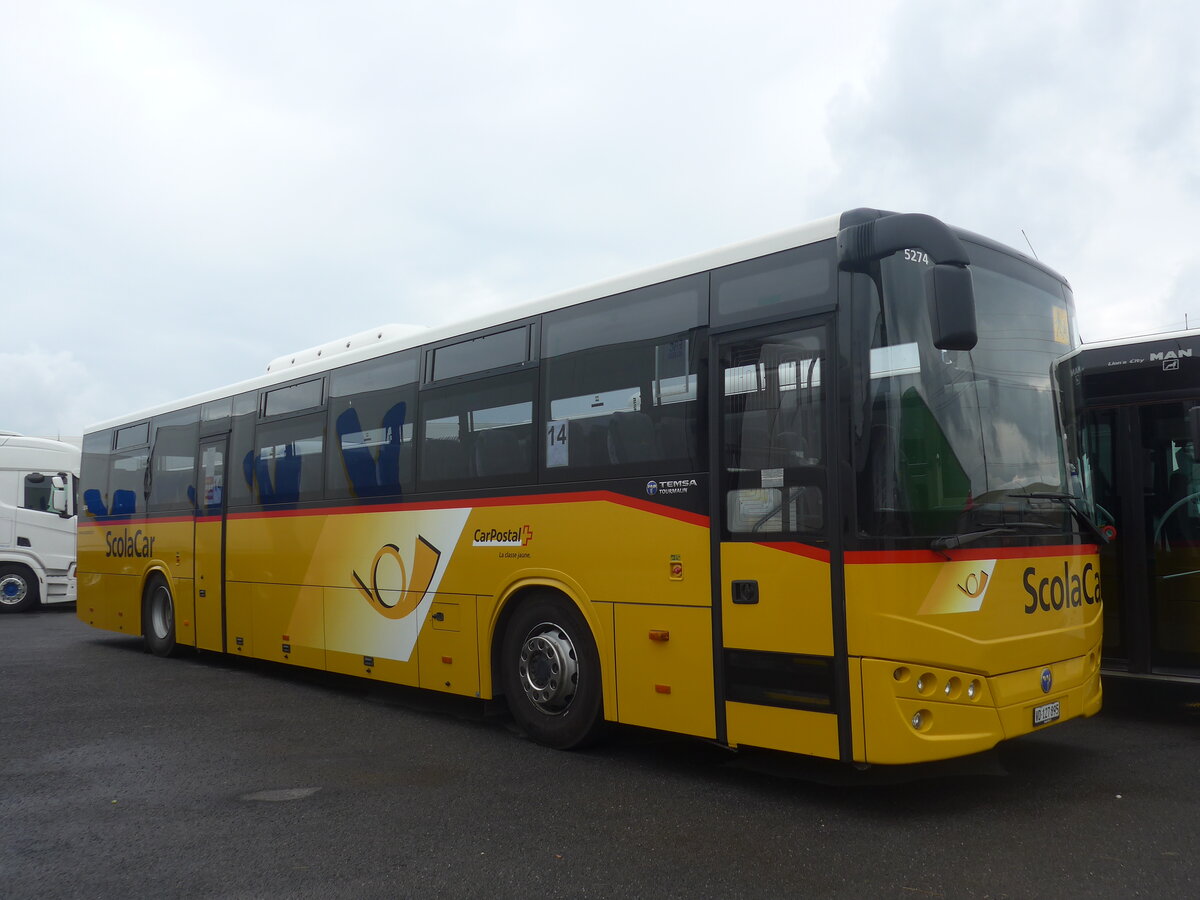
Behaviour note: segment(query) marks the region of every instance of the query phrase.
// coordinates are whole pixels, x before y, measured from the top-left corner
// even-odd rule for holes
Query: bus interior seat
[[[663,458],[675,460],[691,458],[692,454],[689,448],[694,445],[694,441],[689,441],[689,423],[683,416],[675,415],[664,415],[655,426],[655,436]]]
[[[799,465],[804,465],[807,461],[805,450],[805,443],[801,435],[793,431],[785,431],[778,434],[772,448],[773,463],[774,467],[793,467]]]
[[[350,407],[343,411],[336,419],[335,426],[346,476],[354,495],[359,496],[367,496],[377,492],[378,482],[375,459],[370,448],[362,444],[363,433],[356,408]]]
[[[422,444],[421,469],[423,480],[440,481],[468,478],[470,474],[469,460],[465,449],[458,439],[432,438],[427,440]]]
[[[725,440],[733,452],[727,453],[727,460],[736,461],[735,468],[753,470],[771,467],[769,434],[772,425],[769,410],[752,410],[744,413],[741,418],[739,431],[726,435]]]
[[[273,483],[268,459],[260,455],[256,455],[254,461],[254,479],[258,486],[258,498],[260,503],[265,504],[275,502],[276,494]]]
[[[568,464],[576,468],[594,465],[596,461],[592,451],[594,444],[594,434],[596,430],[595,424],[584,419],[572,419],[567,422],[568,434]]]
[[[612,463],[624,463],[645,461],[654,459],[656,455],[653,423],[646,414],[638,412],[616,412],[610,420],[607,433],[609,457]]]
[[[302,465],[303,461],[301,457],[296,451],[294,444],[288,443],[285,447],[283,456],[276,459],[274,483],[276,502],[294,502],[299,499],[301,487]]]
[[[137,495],[134,490],[121,489],[113,491],[111,515],[130,515],[136,513]]]
[[[385,441],[379,450],[378,469],[379,474],[378,479],[381,490],[400,490],[400,473],[410,453],[410,445],[403,440],[403,428],[406,417],[406,402],[402,401],[393,405],[384,415],[381,423],[384,429]]]
[[[484,477],[519,473],[528,470],[528,457],[523,451],[517,435],[509,430],[492,429],[479,432],[474,441],[475,474]]]
[[[97,517],[108,515],[108,511],[106,506],[98,489],[88,489],[83,492],[84,504],[87,512],[90,516]]]

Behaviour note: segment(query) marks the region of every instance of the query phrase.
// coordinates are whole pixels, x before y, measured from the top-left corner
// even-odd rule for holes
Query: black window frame
[[[427,344],[421,347],[421,390],[471,380],[490,377],[537,366],[540,358],[541,316],[529,317]],[[470,343],[525,328],[525,348],[524,359],[491,367],[484,366],[465,372],[437,377],[435,370],[438,351]]]

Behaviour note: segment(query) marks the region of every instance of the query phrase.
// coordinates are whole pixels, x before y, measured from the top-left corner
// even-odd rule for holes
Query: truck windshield
[[[860,359],[870,368],[858,377],[854,427],[859,533],[865,537],[926,539],[994,530],[991,543],[1022,543],[1062,535],[1076,527],[1062,503],[1025,494],[1072,493],[1072,480],[1063,456],[1050,375],[1052,362],[1077,345],[1072,297],[1066,284],[1030,263],[988,247],[968,242],[977,309],[978,344],[971,351],[943,351],[933,347],[924,284],[927,261],[919,251],[903,251],[883,260],[870,285],[854,293],[854,326]]]

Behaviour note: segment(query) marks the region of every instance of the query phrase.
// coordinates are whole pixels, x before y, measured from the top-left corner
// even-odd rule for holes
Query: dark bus
[[[1090,488],[1098,522],[1116,526],[1116,539],[1100,549],[1105,616],[1103,662],[1105,673],[1179,681],[1200,679],[1200,475],[1192,410],[1200,416],[1200,329],[1083,346],[1058,362],[1058,383],[1064,388],[1066,428],[1078,452],[1080,480]]]

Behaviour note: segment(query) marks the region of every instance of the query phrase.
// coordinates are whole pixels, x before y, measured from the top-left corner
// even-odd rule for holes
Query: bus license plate
[[[1033,726],[1036,727],[1058,720],[1061,713],[1061,701],[1056,701],[1033,708]]]

